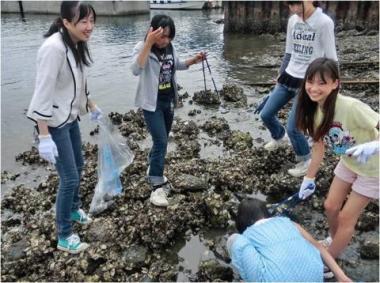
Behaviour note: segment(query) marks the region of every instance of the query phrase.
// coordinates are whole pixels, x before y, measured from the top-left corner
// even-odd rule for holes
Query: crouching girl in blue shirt
[[[325,248],[319,243],[306,231],[299,225],[284,217],[269,217],[269,215],[264,202],[254,199],[248,199],[241,202],[238,208],[236,227],[239,232],[231,235],[227,242],[227,248],[231,258],[232,264],[237,270],[243,280],[248,281],[263,282],[284,281],[323,282],[323,262],[334,272],[337,281],[351,281],[345,274]]]

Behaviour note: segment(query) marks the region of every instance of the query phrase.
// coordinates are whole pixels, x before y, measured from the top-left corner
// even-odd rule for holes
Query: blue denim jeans
[[[277,140],[282,138],[285,134],[285,129],[278,120],[276,116],[279,111],[292,99],[294,100],[291,110],[288,117],[287,126],[287,132],[293,148],[295,152],[297,161],[304,161],[310,159],[311,155],[308,143],[304,135],[296,128],[296,115],[297,101],[296,97],[297,93],[297,89],[293,89],[281,84],[276,84],[276,85],[260,114],[263,122],[270,132],[273,139]]]
[[[163,183],[163,176],[166,152],[167,152],[168,137],[171,129],[174,116],[174,109],[172,101],[164,101],[158,100],[156,109],[154,112],[145,110],[143,112],[145,121],[147,125],[148,130],[152,136],[153,144],[152,148],[149,154],[149,162],[150,168],[148,174],[151,184],[158,184]]]
[[[81,172],[84,164],[81,149],[81,139],[78,121],[75,121],[67,124],[61,128],[49,128],[49,131],[57,147],[59,157],[56,160],[56,167],[60,180],[58,192],[56,200],[56,221],[58,237],[61,238],[66,238],[72,234],[72,229],[71,212],[77,210],[81,205],[79,192]]]

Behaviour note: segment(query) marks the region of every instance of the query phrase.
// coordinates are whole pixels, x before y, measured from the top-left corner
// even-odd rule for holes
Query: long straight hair
[[[298,97],[298,102],[296,116],[296,124],[298,129],[311,136],[314,141],[318,141],[325,135],[326,135],[332,123],[334,118],[336,101],[339,90],[339,84],[327,97],[323,105],[323,119],[320,125],[315,130],[315,117],[318,107],[318,103],[311,100],[305,89],[306,82],[313,79],[317,73],[321,77],[322,81],[326,82],[326,77],[334,81],[340,80],[338,68],[337,64],[334,60],[322,57],[324,58],[316,58],[308,67]]]
[[[82,64],[89,66],[93,61],[90,55],[87,43],[82,41],[79,41],[76,46],[71,39],[69,32],[66,28],[63,23],[63,18],[71,22],[77,17],[77,19],[74,24],[76,24],[82,19],[88,17],[92,13],[94,17],[94,21],[96,21],[96,14],[94,8],[89,3],[78,1],[63,1],[61,4],[60,13],[60,17],[57,18],[50,27],[48,31],[44,35],[44,37],[48,37],[57,32],[61,32],[63,40],[73,53],[77,64],[82,70]]]

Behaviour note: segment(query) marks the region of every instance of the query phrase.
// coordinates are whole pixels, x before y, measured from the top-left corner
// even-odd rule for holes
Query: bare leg
[[[340,253],[344,250],[349,243],[351,239],[354,232],[355,226],[359,217],[364,209],[370,201],[370,199],[357,193],[352,191],[349,197],[342,210],[338,216],[338,226],[331,245],[328,249],[330,253],[334,258],[338,257]]]
[[[334,238],[338,225],[338,216],[341,209],[345,200],[351,189],[351,184],[346,182],[339,178],[340,177],[335,176],[331,185],[328,193],[327,198],[324,203],[325,211],[327,218],[329,226],[329,232],[332,238]]]

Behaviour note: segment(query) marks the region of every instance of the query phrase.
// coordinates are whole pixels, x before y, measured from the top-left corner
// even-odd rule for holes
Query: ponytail
[[[66,46],[71,49],[74,56],[76,62],[78,66],[82,69],[82,65],[90,66],[92,59],[89,52],[88,47],[86,42],[79,42],[76,44],[74,44],[69,34],[69,32],[63,23],[63,19],[65,19],[72,23],[75,18],[74,24],[78,23],[81,19],[87,17],[92,13],[94,17],[94,22],[96,19],[96,14],[94,9],[91,4],[86,2],[74,1],[63,1],[61,4],[60,16],[53,22],[49,29],[44,35],[44,37],[48,37],[52,35],[57,32],[59,32],[62,34],[62,38]]]
[[[44,35],[45,39],[46,38],[59,31],[63,26],[63,21],[61,17],[58,17],[51,25],[49,29]]]

